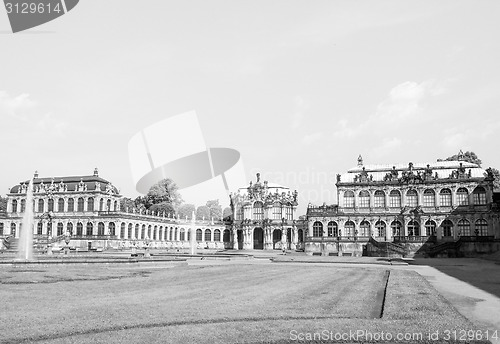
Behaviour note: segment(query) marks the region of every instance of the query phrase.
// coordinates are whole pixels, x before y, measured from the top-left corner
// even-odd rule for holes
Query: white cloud
[[[307,135],[305,135],[302,139],[302,143],[306,145],[310,145],[316,142],[322,138],[323,137],[323,133],[319,132],[311,134]]]
[[[15,117],[20,119],[24,119],[23,114],[24,111],[32,109],[36,106],[36,103],[30,99],[30,95],[25,93],[19,95],[15,97],[10,96],[6,91],[0,91],[0,112],[1,112],[10,116]]]
[[[307,100],[302,96],[296,96],[294,100],[295,106],[295,112],[294,112],[291,124],[292,129],[296,129],[300,128],[303,122],[304,116],[304,112],[306,112],[309,108],[309,104]]]

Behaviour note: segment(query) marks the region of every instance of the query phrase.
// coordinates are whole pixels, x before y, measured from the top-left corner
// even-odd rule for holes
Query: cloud
[[[30,99],[30,95],[25,93],[19,95],[15,97],[10,96],[6,91],[0,91],[0,112],[19,119],[24,119],[23,114],[26,110],[30,110],[34,108],[38,104]]]
[[[310,145],[316,142],[322,138],[323,137],[323,133],[319,132],[311,134],[307,135],[306,135],[301,139],[302,143],[306,145]]]
[[[292,129],[296,129],[300,128],[303,122],[304,116],[304,112],[306,112],[309,108],[309,104],[307,100],[302,96],[296,96],[294,100],[295,106],[295,111],[292,118],[291,125]]]

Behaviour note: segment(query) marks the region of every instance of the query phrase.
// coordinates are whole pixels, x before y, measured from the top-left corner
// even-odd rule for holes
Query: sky
[[[500,38],[500,1],[416,1],[254,0],[250,1],[82,0],[76,7],[65,15],[41,26],[13,34],[4,8],[0,8],[0,194],[5,195],[9,187],[30,178],[37,169],[41,177],[90,175],[97,166],[100,176],[112,182],[127,197],[138,197],[130,167],[128,142],[143,128],[186,111],[196,111],[207,147],[230,147],[240,152],[248,183],[259,171],[263,180],[284,185],[299,191],[299,215],[304,214],[307,204],[337,203],[335,176],[356,165],[358,156],[362,155],[365,164],[384,164],[435,161],[463,151],[473,151],[483,160],[483,167],[500,167],[496,135],[500,132]],[[178,134],[180,147],[190,140],[189,135]]]

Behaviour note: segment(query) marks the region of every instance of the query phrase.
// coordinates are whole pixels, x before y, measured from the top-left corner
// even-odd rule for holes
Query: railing
[[[433,236],[394,236],[393,239],[394,242],[409,242],[418,243],[431,242],[435,242],[437,237]]]
[[[495,241],[495,240],[494,236],[460,236],[459,240],[463,242],[488,242]]]
[[[355,242],[353,241],[367,242],[370,238],[370,236],[352,236],[332,237],[319,237],[307,236],[306,239],[307,242]]]
[[[119,238],[115,235],[74,235],[70,237],[70,239],[81,240],[110,240]]]

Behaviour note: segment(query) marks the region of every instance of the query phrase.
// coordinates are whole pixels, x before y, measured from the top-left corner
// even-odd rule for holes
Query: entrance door
[[[238,249],[241,250],[243,249],[243,231],[241,230],[237,230],[238,240]]]
[[[288,228],[287,231],[287,249],[291,249],[292,236],[292,232],[291,228]]]
[[[281,247],[281,245],[276,245],[276,243],[281,242],[282,237],[282,233],[281,230],[277,229],[273,231],[273,248],[276,249],[280,249]]]
[[[264,233],[262,228],[258,227],[254,229],[253,239],[254,245],[253,244],[254,249],[263,249],[264,247],[263,243],[264,239]]]

